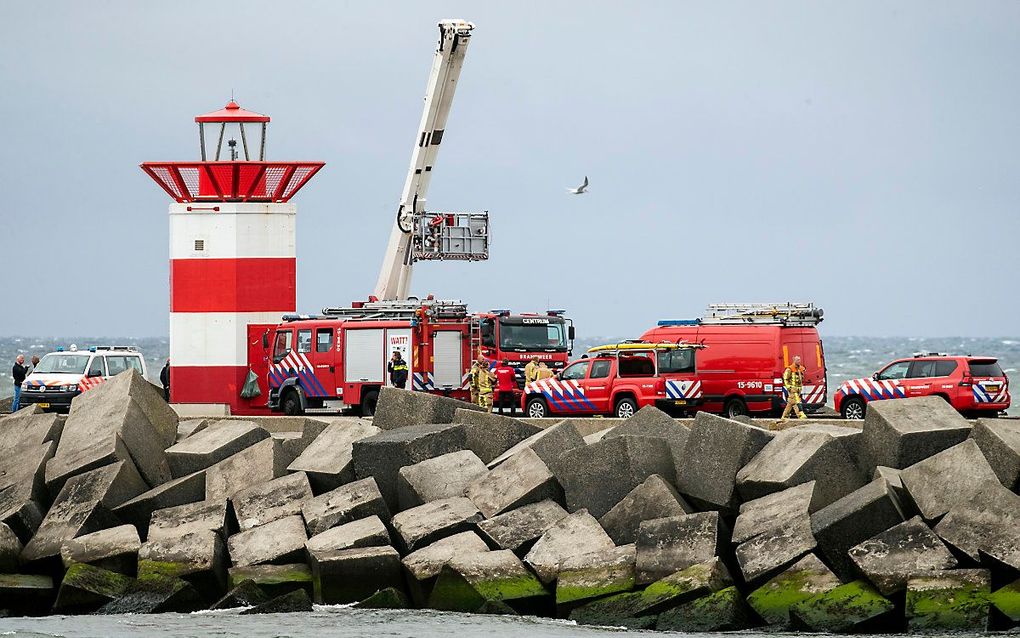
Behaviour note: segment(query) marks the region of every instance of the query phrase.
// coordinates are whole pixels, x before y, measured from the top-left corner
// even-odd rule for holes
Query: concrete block
[[[901,477],[902,470],[883,466],[876,466],[872,474],[871,479],[873,480],[881,478],[886,480],[897,496],[902,504],[907,508],[912,507],[912,501],[902,482]]]
[[[834,589],[842,584],[839,578],[820,560],[813,553],[809,553],[793,565],[758,588],[752,591],[747,597],[747,602],[760,617],[769,625],[778,629],[789,629],[791,624],[790,610],[796,604]]]
[[[0,574],[0,597],[7,612],[17,615],[34,616],[44,615],[50,612],[55,593],[53,580],[49,576],[30,574]]]
[[[595,517],[603,516],[633,490],[653,474],[672,476],[675,472],[671,453],[667,443],[660,438],[626,435],[612,438],[606,438],[597,443],[568,451],[560,456],[555,465],[550,467],[563,487],[568,511],[586,509]]]
[[[0,490],[0,522],[8,526],[18,537],[22,543],[27,543],[35,533],[43,519],[43,512],[38,502],[32,499],[32,489],[30,484],[19,484]]]
[[[843,633],[859,630],[891,614],[895,609],[894,604],[885,598],[867,582],[858,580],[837,587],[797,603],[791,607],[790,612],[796,626],[818,632]],[[889,401],[880,403],[895,403]]]
[[[287,459],[281,442],[271,438],[267,438],[209,467],[206,472],[206,489],[205,500],[227,499],[246,488],[270,481],[286,474]]]
[[[732,586],[680,605],[659,615],[656,624],[656,630],[661,631],[694,632],[717,632],[742,630],[753,626],[752,615],[739,590]]]
[[[812,531],[819,549],[836,574],[848,580],[854,576],[854,566],[847,553],[850,548],[906,520],[899,499],[884,479],[877,479],[811,515]]]
[[[429,393],[417,392],[390,387],[383,387],[380,391],[377,405],[372,424],[384,430],[391,430],[404,427],[431,424],[452,424],[457,409],[484,411],[481,407],[459,400]]]
[[[556,473],[556,464],[561,455],[568,451],[586,446],[585,441],[574,423],[570,420],[563,420],[530,436],[490,461],[488,467],[493,468],[525,449],[532,449],[552,471]]]
[[[820,509],[866,484],[866,478],[858,468],[846,446],[846,436],[835,436],[828,432],[809,429],[795,428],[778,433],[749,463],[739,470],[736,476],[738,494],[744,500],[751,500],[814,480],[814,509]]]
[[[466,487],[488,471],[485,465],[471,450],[463,450],[443,455],[401,468],[398,472],[397,489],[399,509],[403,510],[436,500],[464,496]]]
[[[741,504],[738,515],[733,527],[732,538],[733,543],[741,543],[761,534],[783,529],[801,518],[810,515],[815,483],[812,481]]]
[[[228,583],[230,587],[235,587],[245,580],[249,580],[253,582],[270,598],[300,589],[305,590],[311,596],[314,590],[311,569],[306,563],[294,563],[296,564],[275,565],[263,564],[228,568]]]
[[[546,500],[563,501],[563,491],[553,474],[533,449],[528,449],[519,453],[492,469],[486,472],[467,486],[463,493],[476,505],[487,519],[521,506]]]
[[[29,491],[30,497],[38,502],[47,502],[49,498],[49,493],[46,487],[45,478],[45,469],[48,462],[54,455],[57,444],[51,441],[40,443],[25,443],[13,448],[0,448],[0,491],[15,485],[25,485]]]
[[[374,515],[385,521],[390,521],[390,512],[374,479],[369,477],[340,487],[334,490],[308,500],[302,505],[302,513],[309,535],[317,535],[332,527],[352,521]]]
[[[251,421],[231,420],[220,420],[213,423],[201,431],[170,447],[166,451],[167,459],[174,477],[180,477],[208,468],[261,441],[270,437],[270,432]]]
[[[55,414],[22,414],[20,410],[17,415],[0,418],[0,457],[6,457],[6,451],[26,445],[41,445],[48,442],[58,442],[60,437],[66,417]]]
[[[228,537],[228,549],[233,566],[244,566],[264,563],[285,564],[301,559],[307,539],[304,523],[301,517],[294,514]]]
[[[334,422],[332,418],[304,418],[297,436],[284,441],[284,450],[293,463],[321,434],[326,428]]]
[[[606,433],[605,438],[628,435],[647,436],[661,438],[667,441],[671,449],[675,451],[678,455],[682,452],[689,434],[688,428],[661,410],[651,405],[642,408],[636,413]]]
[[[654,473],[631,491],[605,514],[598,521],[617,545],[627,545],[636,541],[639,524],[644,521],[694,513],[693,507],[681,496],[667,479],[660,475]],[[634,418],[641,414],[643,408]]]
[[[718,512],[704,512],[693,514],[645,521],[640,524],[636,540],[637,554],[636,564],[638,584],[648,584],[697,564],[705,563],[720,554],[727,541],[727,534]]]
[[[355,479],[352,457],[354,442],[380,433],[382,430],[368,422],[359,420],[353,422],[343,421],[333,423],[325,428],[288,467],[288,471],[293,472],[302,471],[306,473],[315,493],[320,494],[333,490]]]
[[[107,570],[123,574],[134,575],[137,565],[138,554],[141,544],[136,528],[130,524],[86,534],[66,541],[62,544],[60,552],[64,567],[69,569],[73,563],[86,563]]]
[[[205,498],[206,480],[205,472],[201,471],[180,478],[174,479],[155,488],[146,491],[114,508],[114,514],[122,520],[135,526],[144,534],[147,529],[152,513],[158,510],[201,501]]]
[[[705,509],[736,510],[738,504],[736,478],[738,471],[765,447],[774,436],[772,432],[703,412],[698,412],[683,450],[683,462],[677,469],[677,487],[680,492],[691,499],[694,504]]]
[[[1020,622],[1020,579],[1001,587],[989,595],[989,600],[996,610],[1002,614],[1012,622]]]
[[[149,382],[140,374],[132,369],[116,375],[99,386],[76,397],[72,402],[68,420],[82,412],[88,411],[98,405],[104,405],[123,397],[129,397],[136,403],[149,427],[155,432],[160,445],[160,449],[164,449],[174,444],[176,437],[179,418],[177,414],[164,400],[161,390]]]
[[[196,418],[194,419],[180,420],[177,429],[177,435],[175,439],[175,443],[179,443],[185,439],[206,429],[209,425],[215,421],[214,419],[202,418]]]
[[[521,605],[532,599],[539,599],[548,595],[547,591],[514,553],[508,550],[500,550],[456,557],[443,567],[429,598],[428,606],[433,609],[448,611],[473,612],[479,610],[487,602],[501,602]]]
[[[556,602],[558,606],[574,606],[583,601],[632,590],[635,585],[635,572],[636,550],[635,545],[631,544],[567,558],[561,565],[556,584]]]
[[[615,547],[612,540],[588,511],[582,509],[559,520],[543,534],[528,553],[524,559],[543,583],[551,583],[557,576],[564,561],[570,558]]]
[[[214,600],[220,597],[226,589],[226,578],[228,559],[226,546],[220,533],[208,530],[197,530],[185,533],[151,538],[141,545],[138,555],[138,577],[142,578],[152,575],[177,578],[181,578],[187,581],[206,599]]]
[[[745,580],[751,582],[767,577],[794,563],[817,546],[811,528],[810,517],[806,513],[792,521],[788,527],[775,528],[755,536],[736,547],[735,555]]]
[[[233,608],[254,606],[268,601],[269,598],[252,579],[246,579],[230,589],[225,595],[214,604],[210,606],[210,610],[233,609]]]
[[[63,613],[89,612],[125,594],[134,585],[134,578],[88,564],[78,563],[69,567],[61,582],[53,609]]]
[[[391,544],[390,536],[384,523],[375,515],[369,517],[350,522],[333,528],[309,538],[304,545],[309,552],[321,552],[329,550],[343,550],[355,548],[377,546],[385,546]]]
[[[1020,497],[997,483],[991,483],[964,502],[959,503],[935,526],[934,531],[942,540],[974,560],[987,564],[989,558],[1020,571]]]
[[[1014,420],[998,419],[978,419],[969,437],[976,442],[984,456],[1001,482],[1007,488],[1017,492],[1020,487],[1020,422]]]
[[[398,511],[397,476],[401,468],[466,448],[464,433],[462,426],[450,424],[427,424],[402,427],[356,441],[353,446],[353,462],[356,479],[374,477],[381,493],[391,511]]]
[[[67,481],[57,496],[35,534],[22,551],[21,560],[26,563],[59,557],[62,543],[78,536],[118,525],[120,521],[111,513],[113,507],[144,491],[147,487],[130,464],[125,462],[118,462],[111,465],[77,475]]]
[[[569,514],[557,503],[550,499],[515,509],[478,523],[478,527],[482,535],[501,549],[519,550],[527,547],[529,543],[541,537],[555,524]]]
[[[906,588],[909,575],[916,572],[946,570],[956,566],[957,561],[943,543],[919,517],[914,517],[851,548],[847,554],[860,570],[883,595],[889,596]]]
[[[23,547],[23,545],[18,537],[10,527],[3,523],[0,523],[0,573],[13,573],[18,568],[18,559]]]
[[[315,591],[315,602],[322,604],[343,604],[357,602],[364,599],[378,591],[388,588],[403,590],[404,586],[399,553],[392,546],[348,549],[336,551],[326,550],[319,552],[309,552]]]
[[[455,411],[453,422],[461,425],[464,429],[467,448],[476,454],[484,463],[488,463],[508,450],[530,437],[542,431],[540,427],[526,423],[520,420],[484,411],[465,409],[459,409]]]
[[[403,546],[410,552],[430,544],[441,538],[473,529],[476,523],[482,520],[482,514],[470,500],[464,497],[433,501],[392,516],[392,526]]]
[[[906,584],[905,614],[910,632],[921,633],[950,632],[985,632],[989,629],[991,577],[988,570],[978,569],[960,569],[962,570],[920,572],[911,575]]]
[[[397,589],[391,587],[379,591],[358,603],[353,606],[356,609],[406,609],[410,607],[410,601],[405,593]]]
[[[171,507],[154,511],[150,519],[147,538],[151,540],[177,536],[193,532],[204,531],[212,531],[226,537],[227,501],[225,499],[214,501],[203,501]]]
[[[230,498],[241,531],[249,529],[285,517],[301,513],[303,505],[313,497],[312,491],[307,476],[302,472],[290,474],[240,491]]]
[[[186,580],[153,574],[135,579],[135,581],[125,594],[102,606],[97,613],[102,614],[150,614],[172,612],[186,613],[200,609],[202,605],[200,594]]]
[[[861,459],[864,470],[869,471],[879,465],[899,469],[905,468],[962,442],[969,436],[971,429],[966,420],[944,400],[936,396],[929,396],[887,401],[870,401],[864,422]]]
[[[590,445],[598,442],[605,438],[614,428],[610,427],[598,431],[594,433],[583,437],[584,445]]]
[[[444,538],[411,553],[404,557],[402,563],[407,571],[414,580],[421,582],[427,581],[438,576],[443,566],[455,557],[475,553],[489,551],[488,545],[473,531],[468,531]]]
[[[924,519],[931,521],[947,513],[958,504],[965,503],[975,496],[978,491],[992,483],[998,483],[998,478],[974,440],[967,440],[908,467],[901,472],[901,480]]]
[[[259,604],[249,609],[241,611],[239,615],[270,614],[279,614],[305,612],[309,612],[313,611],[313,607],[312,602],[306,591],[302,589],[287,593]]]

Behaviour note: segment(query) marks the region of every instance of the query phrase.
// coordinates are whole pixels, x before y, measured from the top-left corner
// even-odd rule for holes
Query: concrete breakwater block
[[[481,512],[467,497],[457,497],[430,502],[394,515],[392,519],[392,526],[403,546],[410,552],[430,544],[443,537],[470,530],[483,518]]]
[[[788,629],[791,624],[790,610],[796,604],[832,590],[842,584],[840,579],[812,553],[806,555],[796,563],[749,594],[746,601],[767,624],[778,629]]]
[[[283,594],[245,610],[241,611],[239,615],[270,614],[309,612],[313,611],[313,607],[312,602],[307,593],[302,589]]]
[[[414,580],[423,583],[438,576],[443,566],[455,557],[482,552],[488,552],[489,548],[483,540],[473,531],[467,531],[444,538],[411,553],[404,557],[402,561],[403,566]]]
[[[614,548],[614,543],[591,514],[582,509],[561,519],[551,526],[539,539],[527,554],[524,560],[538,576],[542,582],[548,584],[555,580],[564,561],[576,556]]]
[[[935,526],[934,531],[943,541],[968,556],[971,560],[988,564],[986,556],[1015,570],[1020,570],[1020,496],[997,484],[989,484],[965,502],[959,503]]]
[[[664,440],[669,447],[676,463],[682,462],[682,453],[689,434],[689,428],[654,406],[649,405],[642,408],[632,416],[604,433],[601,438],[609,438],[629,435],[655,437]]]
[[[617,545],[625,545],[635,542],[640,523],[644,521],[694,513],[693,507],[681,496],[667,479],[660,475],[654,473],[630,492],[598,520],[601,525]]]
[[[817,543],[813,535],[809,516],[805,514],[795,519],[787,527],[777,528],[755,536],[739,545],[735,552],[738,565],[745,580],[749,582],[757,582],[772,575],[795,562],[809,552],[815,549]]]
[[[356,441],[353,445],[353,460],[355,475],[359,480],[373,476],[390,510],[397,511],[399,507],[397,488],[397,476],[401,468],[466,448],[462,426],[451,424],[425,424],[402,427]]]
[[[805,600],[798,602],[791,607],[790,612],[795,627],[819,632],[844,633],[856,630],[862,631],[870,625],[875,625],[895,610],[894,604],[883,596],[866,581],[858,580],[834,588]]]
[[[134,583],[134,578],[85,563],[75,563],[68,568],[59,587],[53,609],[62,613],[86,612],[91,611],[125,594]]]
[[[0,573],[0,597],[6,610],[17,615],[40,615],[48,612],[55,596],[54,584],[51,577],[33,574],[6,574]]]
[[[0,448],[0,491],[16,485],[23,486],[23,491],[28,494],[30,498],[38,502],[46,502],[50,498],[45,481],[45,471],[47,463],[55,453],[57,444],[51,441],[42,443],[25,443],[13,448]]]
[[[651,475],[673,476],[675,472],[672,455],[667,443],[660,438],[627,435],[605,439],[596,443],[571,450],[562,454],[551,468],[564,489],[566,506],[569,511],[586,509],[597,518],[604,515]]]
[[[732,542],[741,543],[759,535],[788,527],[800,518],[810,514],[815,482],[811,481],[763,497],[742,503],[732,531]]]
[[[401,468],[398,472],[397,483],[398,504],[401,510],[418,506],[431,501],[447,498],[465,496],[465,488],[488,471],[485,465],[474,452],[467,449],[443,455]]]
[[[205,428],[182,441],[173,445],[166,450],[167,459],[174,477],[181,477],[207,468],[261,441],[270,437],[270,432],[251,421],[233,420],[222,420],[211,423]]]
[[[58,414],[20,411],[16,414],[0,418],[0,450],[8,451],[23,445],[39,445],[49,442],[58,442],[60,437],[66,417]]]
[[[285,564],[302,558],[307,537],[302,516],[295,515],[285,517],[231,536],[228,540],[229,555],[234,566],[243,566],[264,563]]]
[[[0,522],[8,526],[18,537],[23,544],[28,542],[36,532],[43,518],[43,512],[39,503],[32,498],[32,485],[22,483],[0,490]]]
[[[206,471],[206,489],[205,500],[214,500],[230,498],[235,494],[249,487],[260,484],[285,475],[288,460],[281,441],[271,438],[267,438],[209,467]]]
[[[202,501],[158,510],[153,512],[148,529],[147,540],[153,540],[177,536],[199,531],[211,531],[226,536],[227,506],[227,501],[223,499],[215,501]]]
[[[313,536],[321,533],[332,527],[352,521],[374,515],[387,522],[391,519],[390,512],[374,478],[369,477],[361,480],[352,482],[308,500],[303,505],[301,511],[309,535]]]
[[[540,427],[526,423],[517,419],[496,414],[490,412],[458,408],[455,412],[453,422],[461,425],[465,433],[467,448],[476,454],[483,463],[488,463],[524,440],[542,431]]]
[[[354,609],[406,609],[410,607],[410,601],[405,593],[397,589],[391,587],[379,591],[354,605]]]
[[[563,420],[526,438],[489,462],[488,467],[493,468],[525,449],[532,449],[555,473],[556,463],[561,455],[568,451],[579,448],[584,447],[586,443],[572,420]]]
[[[203,418],[180,420],[178,425],[175,443],[178,443],[189,437],[202,431],[215,421],[215,419]]]
[[[386,525],[375,515],[369,517],[353,521],[327,530],[308,539],[305,546],[308,551],[342,550],[362,547],[383,546],[392,544]]]
[[[903,469],[935,454],[962,442],[970,435],[971,428],[967,421],[947,402],[938,396],[929,396],[886,401],[874,401],[869,403],[864,423],[861,455],[862,469],[869,471],[877,466]]]
[[[133,498],[128,500],[114,508],[114,514],[122,520],[137,527],[142,533],[146,532],[152,513],[158,510],[201,501],[205,498],[206,483],[204,470],[169,481],[159,486],[144,492]]]
[[[383,430],[392,430],[404,427],[431,424],[448,424],[453,422],[457,409],[484,411],[481,407],[459,400],[434,394],[404,390],[387,386],[380,389],[376,410],[373,419],[373,424]]]
[[[474,503],[487,519],[522,506],[547,500],[563,502],[563,491],[553,474],[533,449],[526,449],[491,470],[483,471],[482,475],[470,482],[462,492]]]
[[[232,588],[222,597],[217,602],[210,606],[209,610],[220,610],[254,606],[266,602],[269,598],[252,579],[245,579]]]
[[[632,544],[567,558],[561,565],[556,584],[556,602],[558,606],[575,606],[582,601],[603,597],[608,595],[632,590],[635,585],[636,546]]]
[[[988,630],[991,604],[989,599],[991,578],[988,570],[978,569],[960,569],[962,570],[922,572],[912,574],[907,581],[906,590],[905,614],[910,632],[966,631],[971,632],[983,632]]]
[[[984,456],[1004,487],[1016,491],[1020,488],[1020,422],[1010,420],[994,419],[979,419],[973,429],[970,438],[976,442]]]
[[[636,540],[636,576],[638,585],[648,584],[697,564],[705,563],[720,554],[727,541],[728,531],[724,527],[718,512],[704,512],[646,521],[640,524]]]
[[[894,491],[885,479],[877,479],[811,515],[811,528],[819,549],[837,575],[848,580],[854,577],[854,565],[847,552],[852,547],[904,521],[903,509]]]
[[[851,548],[847,554],[858,568],[883,595],[889,596],[906,588],[910,574],[923,571],[940,571],[956,567],[957,561],[935,533],[918,517],[914,517],[887,530]]]
[[[677,489],[697,505],[707,509],[735,510],[738,505],[736,486],[736,474],[755,457],[774,437],[774,433],[756,427],[698,411],[682,453],[683,463],[676,469]]]
[[[85,411],[98,404],[105,404],[123,397],[129,397],[137,404],[150,428],[156,433],[162,450],[174,444],[179,423],[179,416],[165,401],[160,390],[146,380],[140,373],[132,369],[114,376],[88,392],[82,393],[73,399],[69,413],[68,420],[79,413]]]
[[[66,541],[62,544],[60,552],[64,567],[69,568],[76,563],[85,563],[111,571],[123,574],[133,574],[137,567],[138,554],[141,544],[137,530],[133,525],[123,525],[86,534]]]
[[[6,524],[0,523],[0,573],[10,573],[16,571],[18,564],[18,559],[23,547],[22,543],[16,534]]]
[[[923,517],[928,520],[934,520],[947,513],[957,504],[969,502],[982,488],[999,484],[998,478],[974,440],[967,440],[954,446],[937,453],[904,469],[900,476],[904,486]]]
[[[97,613],[102,614],[150,614],[172,612],[186,613],[202,608],[201,595],[186,580],[155,574],[150,574],[135,580],[124,594],[102,606]]]
[[[220,596],[226,587],[226,573],[228,560],[226,547],[223,538],[219,533],[208,530],[196,530],[187,533],[168,535],[156,539],[151,538],[141,545],[138,555],[138,574],[139,578],[153,575],[185,579],[206,599],[214,599]]]
[[[230,498],[241,532],[283,517],[301,513],[304,503],[314,497],[307,476],[302,472],[296,472],[240,491]]]
[[[310,567],[307,563],[296,563],[279,565],[263,564],[228,568],[228,587],[235,588],[245,581],[251,581],[270,598],[275,597],[299,589],[305,590],[309,595],[313,595],[313,579]]]
[[[679,605],[659,615],[655,627],[659,631],[702,632],[717,632],[741,630],[752,625],[752,615],[738,588],[731,586],[703,597]]]
[[[335,550],[310,551],[309,556],[312,570],[316,603],[322,604],[342,604],[358,602],[383,589],[390,588],[404,590],[404,583],[399,553],[392,546]]]
[[[549,593],[514,553],[507,549],[455,557],[443,567],[432,590],[428,603],[429,608],[447,611],[476,612],[487,602],[498,602],[524,604],[530,599],[541,599]]]
[[[544,535],[553,525],[567,516],[567,511],[555,501],[545,500],[540,502],[526,505],[480,522],[478,524],[479,531],[488,539],[501,549],[517,550],[527,548],[528,544]]]
[[[1020,622],[1020,579],[1003,586],[988,595],[989,600],[996,610],[1002,614],[1012,622]]]
[[[352,457],[354,442],[380,433],[382,430],[366,421],[359,420],[354,422],[335,422],[326,427],[294,460],[288,467],[288,471],[293,472],[304,471],[317,495],[334,489],[355,479]]]

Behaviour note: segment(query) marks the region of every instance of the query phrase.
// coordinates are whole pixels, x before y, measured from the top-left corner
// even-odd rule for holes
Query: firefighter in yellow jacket
[[[539,358],[534,356],[524,369],[524,376],[526,384],[534,382],[538,379],[539,363]]]
[[[493,378],[489,370],[489,365],[487,360],[483,356],[479,355],[471,370],[471,379],[472,389],[477,388],[477,405],[491,410],[493,398]]]
[[[794,356],[792,364],[785,369],[783,376],[784,385],[788,393],[787,404],[782,414],[781,419],[786,419],[792,412],[796,412],[798,418],[805,420],[806,416],[802,410],[800,405],[802,401],[801,394],[804,379],[805,367],[801,364],[801,360],[800,356]]]

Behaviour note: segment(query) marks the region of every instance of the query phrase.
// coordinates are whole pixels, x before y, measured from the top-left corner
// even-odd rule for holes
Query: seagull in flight
[[[589,181],[587,176],[585,176],[584,181],[581,185],[576,188],[567,188],[568,192],[575,195],[585,194],[587,189],[589,185]]]

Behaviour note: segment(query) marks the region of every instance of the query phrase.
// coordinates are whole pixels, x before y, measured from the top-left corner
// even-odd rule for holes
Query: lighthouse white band
[[[170,358],[173,366],[248,366],[248,324],[278,324],[281,319],[281,312],[222,313],[170,313]]]
[[[170,259],[287,257],[296,257],[295,236],[296,205],[287,203],[238,203],[210,202],[208,203],[170,204]]]

